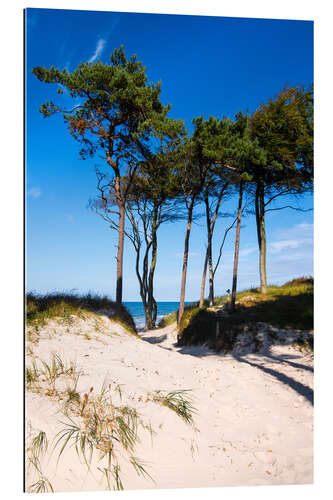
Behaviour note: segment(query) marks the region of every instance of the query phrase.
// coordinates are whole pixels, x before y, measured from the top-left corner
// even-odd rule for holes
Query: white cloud
[[[304,221],[286,229],[280,229],[274,234],[279,238],[277,241],[269,242],[268,247],[268,252],[273,254],[286,253],[291,250],[292,252],[286,257],[296,256],[294,250],[298,248],[298,255],[301,251],[302,256],[308,254],[309,250],[312,251],[313,243],[313,223]]]
[[[38,198],[40,197],[42,193],[41,189],[37,187],[32,187],[34,188],[29,189],[27,194],[32,197],[34,198]]]
[[[290,228],[286,229],[278,230],[278,236],[282,239],[296,239],[299,237],[303,238],[308,237],[312,237],[314,228],[313,227],[313,223],[305,222],[306,221],[303,222],[298,224]]]
[[[106,43],[106,40],[104,39],[99,39],[96,47],[95,52],[91,58],[89,60],[90,63],[94,62],[101,54],[103,50]]]
[[[256,251],[257,249],[257,247],[249,247],[251,248],[247,248],[240,250],[239,255],[243,257],[248,255]]]
[[[269,251],[273,253],[279,253],[284,250],[289,249],[295,249],[300,247],[304,247],[306,245],[311,245],[314,241],[310,238],[304,238],[302,239],[296,239],[284,240],[273,242],[269,244]]]

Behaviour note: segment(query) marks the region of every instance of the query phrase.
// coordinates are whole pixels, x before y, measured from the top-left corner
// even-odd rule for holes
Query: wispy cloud
[[[312,245],[313,241],[311,238],[302,238],[300,239],[296,239],[284,240],[273,242],[269,244],[269,251],[276,254],[288,249],[295,249],[301,247]]]
[[[240,250],[239,254],[243,257],[251,254],[256,251],[257,251],[257,247],[250,247],[248,248],[247,248]]]
[[[309,222],[304,221],[292,227],[287,229],[282,229],[278,231],[278,236],[282,239],[292,239],[300,237],[301,238],[308,237],[312,237],[313,235],[313,223],[309,223]]]
[[[189,252],[188,255],[188,257],[196,257],[200,255],[198,252]],[[183,257],[184,254],[182,253],[176,253],[175,256],[178,257]]]
[[[30,188],[27,193],[28,195],[29,196],[33,198],[39,198],[42,194],[42,192],[40,188],[38,187],[32,187],[34,188]]]
[[[268,251],[273,254],[277,254],[285,252],[289,252],[289,257],[295,254],[294,250],[296,249],[303,254],[306,254],[310,251],[312,251],[313,243],[313,224],[305,221],[286,229],[277,230],[276,235],[280,238],[275,241],[270,242],[268,246]],[[290,250],[294,251],[290,254]]]
[[[94,62],[101,54],[103,52],[106,42],[106,40],[102,38],[98,40],[95,51],[93,55],[89,60],[90,63]]]

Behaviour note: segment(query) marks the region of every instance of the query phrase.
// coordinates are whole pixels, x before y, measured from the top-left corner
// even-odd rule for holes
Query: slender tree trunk
[[[122,303],[122,295],[123,273],[123,262],[124,240],[125,213],[125,208],[124,203],[121,202],[119,205],[119,219],[118,240],[117,263],[117,272],[116,295],[116,301],[119,305]]]
[[[141,298],[145,316],[145,329],[149,329],[148,322],[148,316],[147,295],[147,291],[145,287],[144,282],[140,274],[140,268],[139,270],[140,262],[140,255],[141,245],[137,245],[139,246],[135,247],[136,253],[136,272],[139,283],[140,293]]]
[[[148,280],[148,308],[150,324],[150,329],[155,327],[157,312],[157,305],[155,300],[153,296],[153,286],[154,274],[156,266],[157,260],[157,223],[158,207],[154,205],[154,212],[152,224],[152,252],[151,261]]]
[[[156,307],[156,303],[154,297],[154,275],[156,266],[157,258],[157,228],[158,206],[156,202],[154,204],[153,219],[151,225],[151,238],[149,248],[152,247],[152,252],[149,270],[148,274],[148,258],[145,263],[146,271],[147,295],[147,319],[148,329],[150,330],[155,327],[155,322],[154,317],[156,317],[157,313],[155,315],[154,307]],[[146,242],[148,242],[147,237],[145,234]]]
[[[145,329],[151,329],[152,327],[151,316],[151,312],[149,308],[149,304],[148,281],[148,265],[149,253],[151,245],[146,238],[146,248],[143,260],[142,279],[144,293],[145,301],[144,307],[145,315]]]
[[[209,200],[207,191],[206,190],[205,197],[206,214],[207,234],[208,242],[206,255],[207,254],[208,259],[209,271],[209,305],[212,306],[214,301],[213,277],[212,254],[212,231],[210,217],[210,213]]]
[[[180,324],[184,311],[185,292],[187,271],[188,258],[189,240],[191,228],[195,195],[192,195],[188,211],[187,228],[185,238],[184,250],[183,265],[182,274],[181,287],[180,302],[178,318],[178,324]]]
[[[207,247],[206,252],[204,265],[203,272],[201,286],[201,291],[199,307],[203,309],[204,301],[205,285],[206,281],[206,277],[208,262],[208,249]]]
[[[212,306],[214,305],[214,276],[213,271],[212,252],[212,247],[211,242],[210,240],[209,254],[208,258],[209,270],[209,305]]]
[[[261,178],[257,183],[256,196],[255,200],[256,216],[257,233],[258,237],[259,255],[259,262],[260,284],[260,290],[264,295],[267,291],[267,284],[266,261],[266,242],[265,219],[264,190],[264,187]]]
[[[235,309],[237,283],[238,261],[239,255],[240,229],[241,221],[242,207],[243,185],[243,180],[241,180],[239,187],[239,199],[238,208],[237,227],[236,232],[235,253],[234,257],[233,280],[232,286],[231,307],[232,313]]]
[[[154,326],[156,325],[157,315],[157,304],[155,299],[153,297],[153,310],[152,319]]]
[[[213,305],[214,301],[214,273],[212,259],[212,241],[215,224],[220,206],[222,198],[224,193],[227,188],[228,184],[225,184],[221,190],[217,202],[213,218],[210,225],[210,216],[209,211],[208,196],[206,196],[207,202],[205,199],[206,205],[207,234],[208,240],[208,244],[206,252],[204,265],[201,286],[201,290],[199,307],[203,308],[204,303],[205,283],[206,283],[207,267],[209,262],[210,283],[209,300],[210,305]]]
[[[261,293],[266,294],[267,292],[267,284],[266,261],[266,241],[265,220],[265,216],[264,197],[262,193],[261,202],[261,223],[260,227],[261,233],[261,240],[260,263],[260,283]]]

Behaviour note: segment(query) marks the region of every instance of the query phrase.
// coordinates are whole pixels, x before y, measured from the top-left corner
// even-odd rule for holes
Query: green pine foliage
[[[183,125],[181,121],[165,120],[166,116],[170,109],[170,105],[165,106],[160,102],[161,83],[149,83],[146,73],[146,69],[134,54],[127,60],[123,46],[111,53],[109,64],[104,64],[99,60],[93,63],[81,63],[72,73],[65,69],[37,67],[32,70],[33,74],[42,82],[60,85],[60,95],[66,94],[75,99],[81,99],[80,104],[76,105],[70,110],[50,100],[41,105],[40,110],[44,117],[48,117],[56,113],[61,113],[72,136],[82,144],[80,154],[83,159],[92,156],[99,150],[106,152],[106,160],[117,163],[125,154],[134,161],[139,157],[149,156],[149,141],[152,135],[161,136],[166,133],[171,134],[177,131]]]

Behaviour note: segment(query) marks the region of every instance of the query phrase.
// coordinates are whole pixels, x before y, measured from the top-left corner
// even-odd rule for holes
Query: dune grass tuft
[[[27,487],[27,492],[32,493],[39,493],[54,492],[53,486],[47,477],[43,474],[40,460],[43,455],[45,455],[48,449],[48,442],[46,434],[44,431],[39,431],[36,435],[32,437],[30,444],[27,448],[27,465],[28,469],[33,469],[33,476],[35,481]]]
[[[99,394],[94,395],[92,390],[84,395],[82,402],[77,401],[76,419],[66,413],[67,421],[63,422],[65,426],[56,436],[55,448],[59,447],[58,461],[68,445],[73,445],[79,458],[83,459],[89,471],[95,452],[99,455],[99,462],[105,460],[105,465],[97,468],[105,477],[108,490],[112,487],[119,490],[124,489],[120,474],[119,456],[125,453],[128,459],[138,474],[151,478],[142,461],[133,455],[137,445],[140,441],[138,434],[138,428],[142,421],[135,408],[124,405],[116,405],[113,400],[115,391],[119,395],[117,388],[111,390],[111,385],[104,383]]]
[[[154,481],[147,469],[147,464],[135,454],[137,446],[140,442],[139,431],[141,427],[150,433],[151,438],[156,433],[152,428],[151,423],[145,422],[135,408],[121,403],[123,393],[120,390],[120,386],[108,384],[105,380],[99,393],[95,394],[92,388],[79,399],[72,400],[72,405],[66,407],[63,413],[66,420],[62,422],[64,426],[55,437],[54,450],[58,449],[58,462],[68,447],[73,446],[79,459],[83,460],[89,471],[92,467],[93,458],[96,454],[100,465],[96,468],[104,477],[107,489],[124,490],[119,461],[120,457],[125,458],[134,469],[138,475]],[[175,412],[185,422],[193,425],[193,414],[196,410],[193,406],[188,389],[168,392],[157,391],[148,395],[146,401],[160,404]]]
[[[193,414],[197,411],[193,404],[192,398],[189,395],[190,390],[175,390],[167,393],[160,390],[157,390],[152,394],[151,399],[152,401],[160,404],[168,408],[173,411],[187,423],[192,424],[194,423],[193,418]]]
[[[27,365],[25,371],[25,377],[26,389],[35,392],[39,393],[44,390],[45,395],[54,396],[58,394],[56,387],[56,381],[61,377],[68,377],[72,380],[74,385],[72,388],[67,387],[66,392],[66,396],[69,401],[77,397],[75,394],[79,377],[82,372],[78,370],[75,362],[71,361],[68,363],[64,362],[58,353],[51,353],[51,358],[49,362],[39,358],[39,363],[37,366],[37,360],[33,357],[30,365]]]

